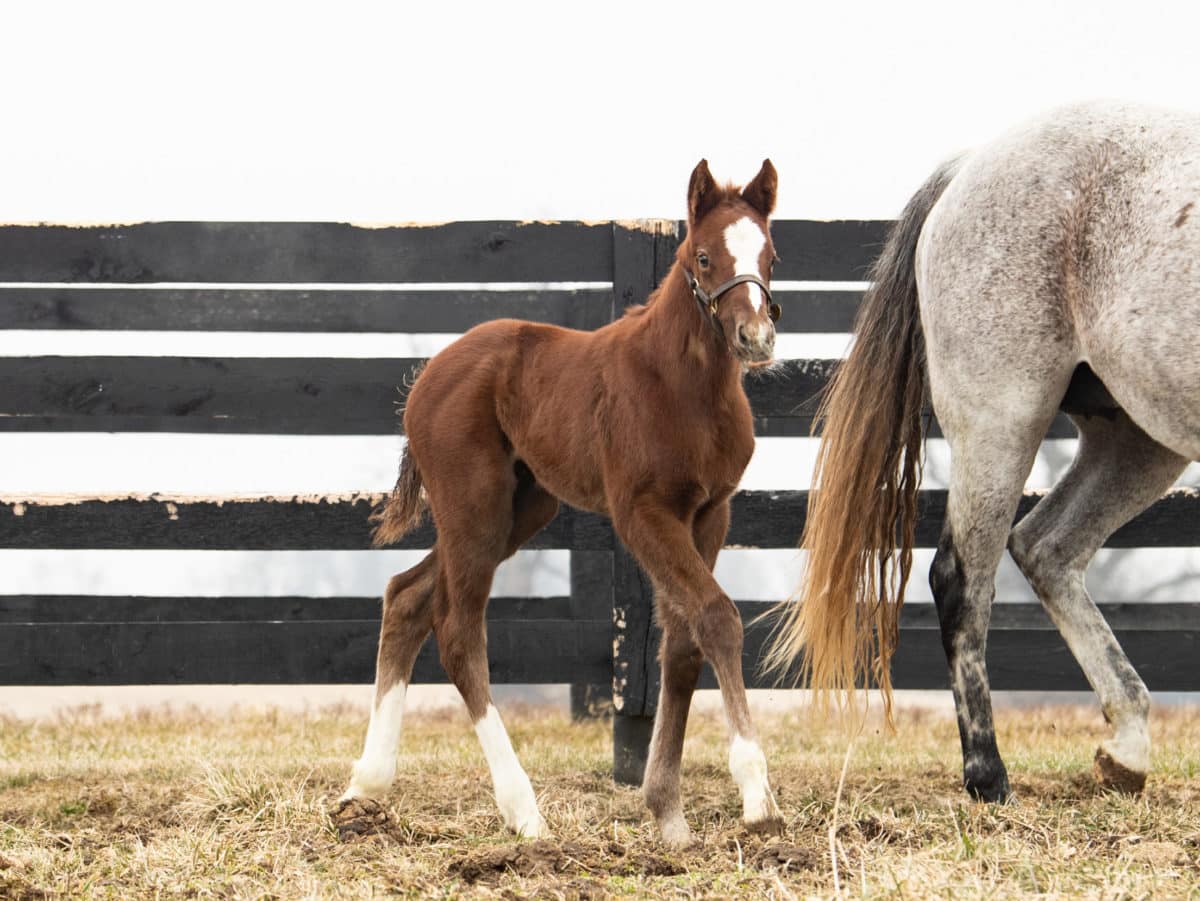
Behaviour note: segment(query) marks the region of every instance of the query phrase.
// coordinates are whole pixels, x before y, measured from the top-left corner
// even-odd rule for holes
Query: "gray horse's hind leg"
[[[968,597],[962,564],[954,544],[950,525],[947,519],[930,572],[930,582],[939,617],[942,641],[950,672],[963,758],[963,785],[972,796],[989,801],[1006,801],[1011,793],[1005,766],[996,744],[984,654],[992,597]]]
[[[1105,717],[1114,727],[1114,736],[1096,752],[1097,778],[1107,787],[1140,792],[1149,765],[1148,692],[1085,589],[1084,573],[1093,556],[1112,532],[1160,497],[1182,472],[1188,461],[1149,438],[1124,412],[1117,412],[1115,419],[1074,417],[1082,438],[1073,466],[1048,495],[1014,528],[1008,544],[1013,557],[1035,590],[1099,698]]]
[[[929,576],[939,617],[942,641],[948,663],[962,747],[964,788],[973,796],[984,801],[1006,801],[1011,794],[1006,769],[997,749],[985,657],[987,632],[993,599],[995,575],[1026,479],[1054,408],[1040,399],[988,416],[960,419],[956,428],[946,430],[951,446],[953,463],[947,519]]]

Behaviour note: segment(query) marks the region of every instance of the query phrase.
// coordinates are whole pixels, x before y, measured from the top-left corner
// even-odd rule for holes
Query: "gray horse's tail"
[[[815,420],[824,424],[801,547],[809,552],[805,574],[796,598],[775,606],[776,626],[764,663],[767,669],[783,675],[803,652],[802,674],[823,706],[831,694],[853,702],[854,688],[872,682],[882,690],[887,716],[891,715],[890,661],[898,636],[899,612],[910,571],[923,438],[922,413],[926,395],[925,345],[919,315],[914,254],[925,221],[957,170],[957,160],[941,166],[910,200],[873,267],[870,287],[855,322],[855,344],[832,378]]]
[[[422,482],[420,472],[407,444],[402,453],[397,482],[389,494],[371,515],[370,519],[375,525],[371,542],[374,547],[380,547],[396,543],[407,533],[421,524],[426,510],[426,504],[422,495]]]

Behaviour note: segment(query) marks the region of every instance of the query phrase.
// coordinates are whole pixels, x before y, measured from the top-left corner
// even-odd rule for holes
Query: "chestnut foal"
[[[508,828],[527,837],[547,832],[529,780],[518,761],[490,696],[484,614],[495,567],[553,519],[560,501],[611,516],[617,534],[653,581],[662,638],[662,687],[643,792],[667,843],[679,847],[692,841],[680,801],[680,760],[688,710],[704,658],[712,661],[731,729],[730,770],[742,791],[746,824],[762,829],[779,818],[746,701],[742,670],[743,629],[738,612],[711,574],[728,529],[730,501],[754,448],[751,411],[741,383],[746,366],[772,360],[778,311],[767,288],[775,256],[767,225],[776,197],[777,175],[769,159],[745,189],[716,185],[704,160],[693,171],[688,190],[688,234],[666,279],[645,305],[632,307],[617,321],[592,333],[506,319],[477,326],[430,361],[411,390],[403,420],[408,439],[396,486],[377,515],[376,545],[393,543],[421,521],[427,503],[437,528],[437,543],[420,564],[390,580],[384,598],[374,704],[364,748],[344,798],[379,796],[393,782],[405,691],[418,651],[432,629],[445,670],[463,696],[491,771],[497,804]]]

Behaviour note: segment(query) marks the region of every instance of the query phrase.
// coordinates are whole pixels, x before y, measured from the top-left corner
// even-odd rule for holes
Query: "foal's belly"
[[[598,468],[593,469],[586,457],[560,462],[547,454],[530,453],[528,448],[524,449],[517,447],[518,458],[528,467],[542,488],[560,500],[576,508],[607,515],[608,511],[602,478]]]

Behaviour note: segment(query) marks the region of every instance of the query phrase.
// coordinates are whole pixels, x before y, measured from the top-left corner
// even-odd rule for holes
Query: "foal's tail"
[[[923,433],[922,412],[926,390],[925,345],[920,323],[915,270],[915,250],[925,220],[957,170],[956,160],[938,169],[909,202],[873,267],[869,288],[855,323],[855,342],[846,361],[839,366],[818,409],[817,421],[824,424],[801,547],[809,552],[805,574],[796,599],[779,604],[771,612],[779,618],[764,663],[766,668],[782,675],[803,652],[802,673],[822,706],[828,703],[829,694],[852,700],[854,688],[872,681],[882,690],[887,717],[891,716],[890,660],[897,642],[899,613],[911,565]]]
[[[370,519],[375,525],[372,543],[375,548],[396,543],[407,533],[421,524],[426,510],[426,504],[422,495],[422,478],[407,443],[402,453],[397,482],[382,504],[371,515]]]

